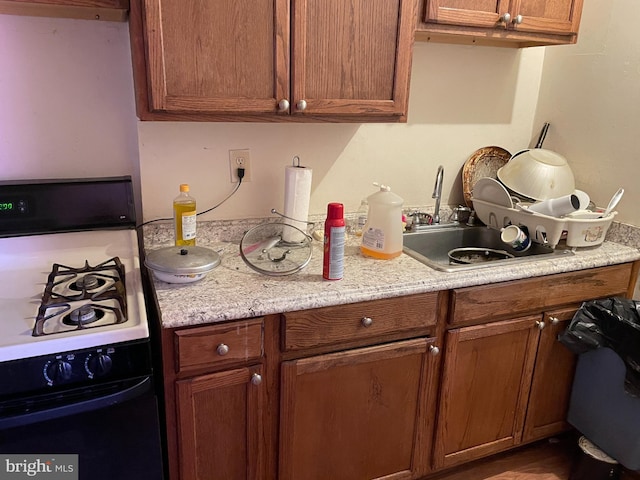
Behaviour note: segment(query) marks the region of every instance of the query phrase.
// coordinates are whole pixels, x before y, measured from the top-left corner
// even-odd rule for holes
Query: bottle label
[[[182,234],[183,240],[191,240],[196,238],[196,211],[189,212],[182,213]]]
[[[373,250],[384,250],[385,242],[385,235],[383,229],[373,228],[369,228],[363,232],[362,241],[362,245],[369,248]]]
[[[328,238],[329,243],[328,256],[329,254],[328,270],[328,274],[325,278],[332,280],[337,280],[342,279],[344,271],[344,251],[346,240],[346,228],[343,226],[339,227],[331,227]]]

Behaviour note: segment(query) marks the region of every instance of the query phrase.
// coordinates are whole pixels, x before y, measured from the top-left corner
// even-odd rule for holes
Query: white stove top
[[[119,230],[102,230],[4,238],[0,238],[0,361],[5,361],[70,351],[133,340],[148,338],[149,334],[141,279],[136,232],[132,229]],[[68,330],[52,326],[46,327],[52,335],[32,336],[33,329],[49,274],[56,263],[76,268],[84,267],[86,260],[93,267],[114,257],[118,257],[125,268],[126,308],[127,321],[120,323],[109,322],[96,328],[77,329],[73,328]],[[114,302],[104,302],[110,305]]]

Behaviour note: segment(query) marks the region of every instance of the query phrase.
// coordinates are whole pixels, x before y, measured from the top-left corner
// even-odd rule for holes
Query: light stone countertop
[[[359,238],[350,237],[345,250],[345,266],[344,279],[337,281],[327,281],[322,279],[322,244],[314,240],[311,262],[301,271],[288,276],[274,277],[258,273],[250,269],[239,255],[239,240],[250,225],[245,221],[203,222],[198,224],[198,245],[213,249],[221,255],[222,263],[198,282],[186,284],[169,284],[153,278],[153,282],[161,314],[161,323],[163,328],[199,325],[271,314],[470,286],[559,273],[628,262],[640,259],[640,251],[637,247],[640,236],[638,228],[625,226],[612,226],[605,242],[598,247],[579,249],[574,254],[507,266],[495,266],[452,273],[437,271],[404,254],[392,260],[380,260],[364,257],[359,250]],[[173,245],[171,224],[152,224],[144,227],[144,243],[146,251]]]

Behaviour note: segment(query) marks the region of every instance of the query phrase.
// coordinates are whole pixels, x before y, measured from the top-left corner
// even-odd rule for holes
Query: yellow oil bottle
[[[192,246],[196,244],[196,200],[189,193],[189,184],[180,184],[180,193],[173,201],[174,222],[175,246]]]

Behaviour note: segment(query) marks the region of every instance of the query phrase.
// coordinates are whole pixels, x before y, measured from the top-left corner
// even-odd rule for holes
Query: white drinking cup
[[[520,252],[525,251],[531,246],[531,241],[527,232],[518,226],[514,225],[509,225],[501,230],[501,240],[505,243],[509,245],[515,250]]]

